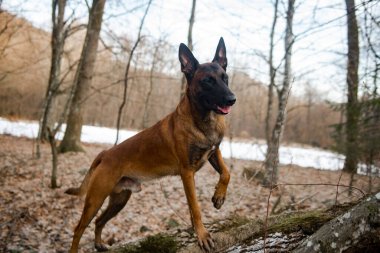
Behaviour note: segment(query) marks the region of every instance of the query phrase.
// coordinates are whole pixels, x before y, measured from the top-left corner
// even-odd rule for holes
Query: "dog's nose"
[[[226,98],[226,104],[229,106],[231,106],[236,102],[236,98],[234,94],[230,94],[232,95],[228,95]]]

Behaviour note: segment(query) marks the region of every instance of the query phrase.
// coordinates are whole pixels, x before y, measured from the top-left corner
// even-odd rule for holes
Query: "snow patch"
[[[336,248],[336,243],[334,242],[331,243],[331,248],[334,249]]]
[[[281,146],[279,150],[279,159],[281,164],[293,164],[303,167],[327,170],[338,170],[343,168],[344,160],[344,156],[336,153],[316,148],[307,147],[285,146]],[[232,158],[248,160],[264,161],[267,146],[259,142],[245,141],[235,141],[231,142],[227,139],[224,139],[220,146],[224,158]],[[0,134],[7,134],[20,137],[36,138],[38,133],[38,121],[11,121],[0,117]],[[82,128],[81,141],[89,143],[99,143],[114,144],[116,137],[116,129],[105,127],[101,127],[84,125]],[[119,137],[120,142],[133,136],[139,131],[120,130]],[[57,139],[61,140],[66,126],[64,124],[61,129],[57,134]],[[358,171],[365,171],[363,166]]]
[[[380,192],[378,192],[375,196],[377,200],[380,200]]]
[[[314,244],[313,243],[312,241],[308,241],[306,246],[309,247],[310,247]]]

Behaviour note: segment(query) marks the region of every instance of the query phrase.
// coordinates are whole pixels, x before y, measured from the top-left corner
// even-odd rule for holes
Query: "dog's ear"
[[[179,60],[181,64],[181,70],[186,76],[188,78],[192,77],[199,64],[199,63],[190,50],[185,44],[181,43],[179,49]]]
[[[218,44],[214,58],[212,61],[213,62],[218,63],[225,71],[227,67],[227,64],[226,49],[224,42],[223,37],[221,37]]]

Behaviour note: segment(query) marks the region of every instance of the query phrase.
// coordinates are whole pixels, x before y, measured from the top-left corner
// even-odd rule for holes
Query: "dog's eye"
[[[202,78],[201,83],[203,90],[212,90],[212,86],[213,87],[215,83],[215,79],[211,77],[207,77],[203,79]]]
[[[227,75],[223,75],[222,78],[223,82],[227,84],[225,85],[228,85],[228,76]]]
[[[203,88],[207,90],[211,89],[214,84],[215,84],[216,80],[212,77],[207,77],[203,79],[202,78],[201,83]]]
[[[208,77],[204,78],[201,82],[203,83],[214,84],[216,80],[212,77]]]

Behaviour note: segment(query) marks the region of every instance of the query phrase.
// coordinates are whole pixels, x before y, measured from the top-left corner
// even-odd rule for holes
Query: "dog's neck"
[[[202,110],[198,104],[193,100],[189,96],[187,92],[181,100],[176,110],[181,114],[186,115],[191,115],[193,124],[201,131],[207,136],[211,129],[217,130],[216,132],[223,136],[225,128],[225,119],[223,115],[218,114],[213,111],[206,111]]]

